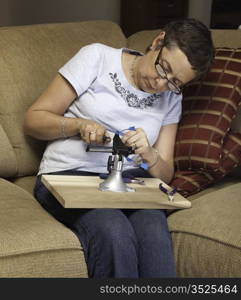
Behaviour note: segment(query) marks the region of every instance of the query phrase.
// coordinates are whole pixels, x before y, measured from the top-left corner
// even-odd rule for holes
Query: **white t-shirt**
[[[161,126],[173,123],[178,123],[180,119],[182,96],[169,91],[155,94],[151,94],[141,91],[130,85],[125,76],[122,66],[121,59],[123,51],[134,51],[127,49],[117,49],[101,44],[96,43],[84,47],[58,71],[74,88],[78,96],[69,107],[64,115],[65,117],[78,118],[83,118],[96,121],[102,125],[111,132],[119,131],[133,126],[144,129],[147,135],[150,144],[154,144],[158,136]],[[39,174],[73,169],[92,172],[103,173],[107,172],[107,161],[110,153],[86,152],[86,143],[81,140],[79,136],[74,136],[64,139],[54,140],[48,143],[40,165]],[[123,169],[133,168],[132,163],[124,160],[124,164]]]

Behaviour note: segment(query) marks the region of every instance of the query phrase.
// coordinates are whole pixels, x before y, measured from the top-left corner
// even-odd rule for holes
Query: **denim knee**
[[[83,216],[80,221],[82,226],[84,226],[88,232],[90,236],[93,236],[104,243],[113,243],[117,245],[125,243],[129,243],[132,242],[136,245],[136,238],[134,230],[129,221],[126,217],[120,210],[116,209],[93,209]]]

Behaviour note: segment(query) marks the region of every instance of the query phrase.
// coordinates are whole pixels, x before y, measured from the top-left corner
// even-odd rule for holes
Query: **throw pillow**
[[[180,122],[177,136],[175,152],[175,161],[177,170],[216,170],[219,166],[219,161],[225,136],[231,127],[231,123],[237,112],[238,108],[241,103],[241,49],[218,48],[216,51],[215,61],[213,66],[203,81],[190,84],[184,91],[183,108],[183,116]]]
[[[214,178],[210,176],[207,172],[199,171],[179,171],[175,172],[174,177],[170,185],[176,187],[178,192],[183,196],[186,197],[190,196],[197,193],[206,188],[212,183],[214,182]]]
[[[211,69],[202,81],[192,83],[185,88],[183,95],[183,111],[182,118],[179,125],[175,148],[175,160],[176,174],[171,184],[176,186],[189,195],[201,190],[230,172],[239,164],[240,159],[231,162],[231,154],[227,148],[230,149],[232,142],[239,140],[239,135],[232,135],[230,132],[231,123],[236,114],[241,103],[241,49],[223,48],[217,48],[216,51],[214,63]],[[237,153],[241,153],[237,149],[240,145],[235,147]]]
[[[176,171],[174,177],[170,185],[177,187],[178,192],[185,197],[195,194],[221,179],[239,166],[241,166],[241,133],[230,133],[226,137],[223,145],[222,150],[220,162],[218,169],[214,172],[201,171]]]
[[[232,133],[230,132],[226,137],[223,145],[221,159],[220,164],[217,170],[214,172],[212,174],[215,179],[219,179],[223,177],[227,174],[229,173],[237,167],[241,165],[241,134],[239,133]]]

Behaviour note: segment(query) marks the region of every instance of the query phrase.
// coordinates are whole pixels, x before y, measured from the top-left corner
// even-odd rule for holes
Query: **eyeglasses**
[[[159,53],[155,62],[155,67],[158,74],[161,78],[167,80],[167,85],[169,90],[170,90],[176,94],[180,94],[182,92],[182,88],[181,88],[178,86],[172,81],[168,79],[167,74],[168,73],[165,69],[163,65],[160,63],[162,51],[164,46],[163,45]]]

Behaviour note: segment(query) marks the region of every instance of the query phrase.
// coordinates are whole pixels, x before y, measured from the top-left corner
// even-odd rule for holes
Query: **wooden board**
[[[136,192],[123,192],[99,191],[99,185],[103,180],[95,176],[77,176],[55,175],[42,175],[41,179],[43,183],[49,190],[65,208],[121,208],[119,209],[129,208],[138,209],[136,208],[155,209],[182,209],[191,207],[191,202],[178,193],[175,194],[174,201],[169,201],[167,195],[159,189],[159,184],[162,183],[165,187],[169,187],[159,179],[155,178],[140,178],[145,180],[145,185],[133,184],[128,184],[128,186],[135,188]]]

